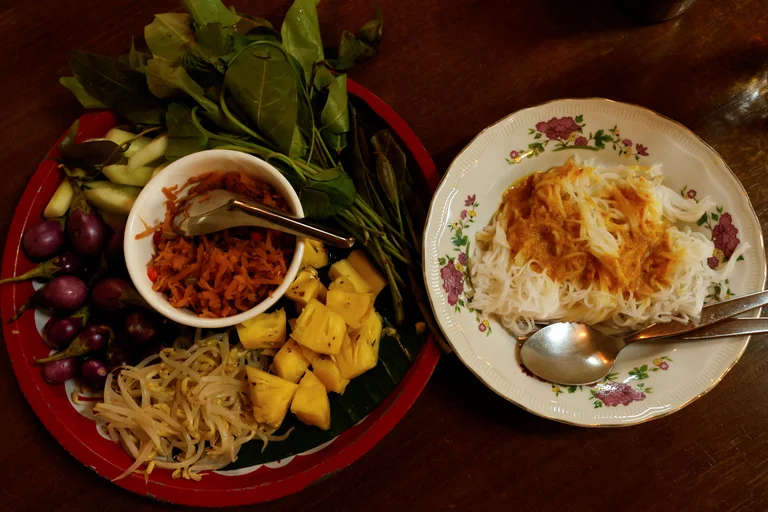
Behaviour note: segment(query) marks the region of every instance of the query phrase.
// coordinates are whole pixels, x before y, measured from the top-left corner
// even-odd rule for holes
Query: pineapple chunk
[[[355,292],[356,290],[353,284],[348,278],[341,276],[332,281],[329,286],[329,290],[341,290],[351,292]]]
[[[325,306],[315,299],[312,299],[302,312],[297,321],[295,330],[289,335],[300,344],[319,353],[332,355],[338,353],[343,339],[346,334],[346,323],[342,317]]]
[[[265,424],[274,429],[279,428],[295,395],[298,385],[287,381],[279,377],[249,366],[246,369],[249,386],[254,418],[257,423]]]
[[[314,268],[310,267],[301,271],[294,282],[288,289],[285,295],[296,304],[297,308],[301,309],[307,305],[313,299],[317,299],[323,302],[325,301],[327,290],[320,280],[317,272]]]
[[[328,430],[330,427],[330,405],[326,390],[323,384],[311,371],[307,371],[299,384],[291,406],[291,411],[297,416],[299,420],[308,425],[316,426],[323,430]]]
[[[270,313],[263,313],[236,326],[238,335],[243,346],[248,349],[280,348],[286,342],[286,314],[284,308]]]
[[[288,320],[288,324],[292,332],[293,331],[294,331],[296,326],[297,318],[293,318]]]
[[[344,340],[340,352],[335,356],[341,374],[344,378],[352,379],[375,367],[378,361],[378,356],[382,327],[382,319],[378,313],[372,312],[359,329],[350,333]]]
[[[328,275],[331,280],[335,280],[342,277],[351,283],[356,291],[362,293],[368,293],[372,292],[372,288],[365,280],[351,265],[347,259],[337,261],[329,269]]]
[[[336,289],[328,292],[326,300],[326,306],[333,311],[339,314],[351,329],[359,329],[365,320],[373,310],[374,295],[370,293],[349,292]]]
[[[300,348],[303,356],[308,360],[310,364],[321,355],[319,353],[307,347],[302,346],[297,344]]]
[[[321,355],[312,362],[312,370],[315,375],[323,384],[328,392],[335,392],[339,394],[343,394],[347,385],[351,381],[342,377],[338,366],[331,356],[325,355]]]
[[[352,267],[368,284],[372,288],[372,292],[375,298],[387,285],[387,281],[372,262],[367,258],[361,250],[355,250],[348,256],[347,260]]]
[[[293,340],[289,340],[276,354],[270,367],[271,371],[280,377],[292,383],[298,383],[311,363],[304,357],[301,347]]]
[[[307,267],[321,268],[329,264],[329,260],[328,251],[321,242],[307,238],[304,244],[304,253],[302,261],[302,268]]]

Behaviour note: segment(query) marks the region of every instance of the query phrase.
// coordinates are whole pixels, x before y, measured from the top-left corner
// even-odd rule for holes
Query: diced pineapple
[[[349,279],[343,276],[342,276],[335,279],[331,282],[329,286],[329,290],[340,290],[352,292],[356,291],[355,287]]]
[[[249,386],[254,418],[257,423],[265,424],[274,429],[279,428],[287,412],[298,386],[279,377],[249,366],[246,369]]]
[[[328,430],[330,427],[330,405],[326,390],[323,384],[311,371],[307,371],[299,384],[291,406],[291,411],[297,416],[299,420],[308,425],[316,426],[323,430]]]
[[[374,297],[372,293],[349,292],[336,289],[328,292],[326,300],[326,306],[333,311],[339,314],[351,329],[359,329],[363,323],[373,310]]]
[[[361,250],[355,250],[346,258],[352,267],[365,281],[371,288],[375,298],[387,285],[387,280],[376,267],[364,254]]]
[[[307,347],[302,346],[297,344],[300,348],[303,355],[309,362],[310,364],[321,355],[317,352]]]
[[[296,304],[299,309],[303,308],[313,299],[317,299],[323,302],[325,301],[327,290],[320,280],[316,269],[309,267],[300,272],[293,284],[288,289],[285,295]]]
[[[285,343],[275,356],[270,367],[271,371],[282,378],[290,382],[298,383],[310,364],[309,360],[303,355],[301,347],[292,339]]]
[[[304,244],[304,253],[302,261],[302,267],[308,267],[321,268],[327,265],[329,261],[328,251],[321,242],[307,238]]]
[[[336,359],[341,374],[344,378],[352,379],[375,367],[378,361],[378,356],[382,327],[382,318],[375,310],[365,321],[359,329],[350,333],[344,340]]]
[[[346,334],[346,323],[342,317],[325,306],[315,299],[312,299],[302,312],[297,320],[295,329],[290,336],[300,344],[319,353],[332,355],[339,352],[343,338]]]
[[[288,320],[288,324],[292,332],[293,330],[294,332],[296,326],[297,318],[293,318]]]
[[[356,292],[367,293],[372,292],[372,288],[351,265],[346,259],[338,261],[332,265],[329,270],[328,275],[331,280],[335,280],[342,277],[352,284]]]
[[[287,335],[286,328],[286,314],[284,308],[270,313],[263,313],[236,326],[238,335],[243,346],[248,349],[280,348],[285,343]]]
[[[321,355],[312,362],[312,370],[317,378],[320,379],[328,392],[335,392],[339,394],[343,394],[347,385],[351,381],[342,377],[338,366],[331,356],[325,355]]]

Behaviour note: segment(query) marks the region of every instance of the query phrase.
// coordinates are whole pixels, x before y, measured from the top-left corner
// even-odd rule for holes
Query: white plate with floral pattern
[[[473,309],[468,297],[467,256],[471,257],[476,232],[486,225],[500,204],[502,194],[511,184],[531,173],[563,164],[569,157],[594,158],[601,164],[639,163],[645,165],[661,162],[666,184],[692,200],[708,194],[718,205],[699,220],[699,229],[711,236],[717,248],[708,263],[718,266],[739,243],[748,242],[751,248],[743,254],[730,281],[717,284],[723,294],[738,295],[763,290],[766,277],[766,260],[760,224],[743,187],[721,157],[709,146],[684,126],[642,107],[600,99],[559,100],[514,113],[481,132],[453,161],[432,200],[424,238],[424,269],[429,296],[439,324],[451,346],[465,365],[493,391],[534,414],[566,423],[585,426],[627,426],[673,413],[711,390],[737,362],[748,345],[749,336],[694,342],[657,342],[633,344],[621,353],[613,372],[605,381],[592,386],[558,386],[539,380],[525,372],[519,361],[516,339],[496,321]]]

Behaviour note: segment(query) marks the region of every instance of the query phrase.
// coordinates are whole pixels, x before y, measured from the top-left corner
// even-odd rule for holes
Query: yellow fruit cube
[[[346,334],[346,323],[342,317],[313,298],[304,309],[297,320],[295,329],[290,336],[300,344],[319,353],[332,355],[338,353],[343,339]]]
[[[363,323],[373,310],[374,297],[372,293],[347,292],[342,290],[336,289],[328,292],[326,300],[326,306],[331,310],[339,314],[351,329],[359,329]]]
[[[321,242],[307,238],[304,244],[304,253],[302,261],[302,268],[307,267],[321,268],[327,265],[329,261],[328,251]]]
[[[314,268],[310,267],[301,271],[286,292],[285,296],[294,302],[299,309],[304,307],[313,299],[317,299],[324,302],[327,290],[320,280],[317,272]]]
[[[345,378],[352,379],[375,367],[378,361],[378,356],[382,327],[382,320],[380,315],[374,311],[364,322],[360,329],[351,332],[349,336],[345,337],[340,350],[336,357],[336,361],[339,367],[341,375]]]
[[[290,382],[298,383],[301,378],[311,363],[305,358],[299,345],[293,340],[288,340],[275,356],[270,367],[271,371],[282,378]]]
[[[246,349],[253,349],[278,348],[285,343],[287,335],[286,328],[286,314],[284,308],[270,313],[263,313],[236,326],[237,332],[241,342]]]
[[[319,353],[307,347],[302,346],[297,344],[300,348],[303,355],[309,362],[311,364],[316,359],[322,355]]]
[[[315,375],[323,384],[328,392],[335,392],[339,394],[343,394],[347,385],[351,381],[342,377],[338,366],[331,356],[325,355],[321,355],[312,362],[312,370]]]
[[[372,288],[365,280],[351,265],[347,259],[337,261],[329,269],[328,275],[331,280],[335,280],[340,278],[344,278],[353,285],[355,291],[363,293],[368,293],[372,292]]]
[[[299,384],[295,395],[291,405],[291,411],[297,416],[299,420],[308,425],[316,426],[323,430],[328,430],[330,427],[330,405],[326,390],[323,384],[311,371],[307,371]]]
[[[279,377],[249,366],[246,369],[254,418],[257,423],[267,425],[274,429],[279,428],[287,412],[298,386]]]
[[[351,292],[355,292],[356,290],[353,284],[348,278],[341,276],[332,281],[329,286],[329,290],[341,290]]]
[[[352,267],[368,284],[372,289],[374,297],[387,286],[387,281],[380,271],[376,267],[365,255],[361,250],[355,250],[348,256],[347,260]]]
[[[297,322],[297,318],[293,318],[288,320],[288,324],[291,330],[291,331],[295,330],[296,322]]]

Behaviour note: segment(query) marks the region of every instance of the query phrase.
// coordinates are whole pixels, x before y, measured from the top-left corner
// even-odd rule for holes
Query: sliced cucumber
[[[127,221],[127,215],[120,214],[100,211],[100,215],[104,221],[112,230],[117,231],[125,226]]]
[[[146,166],[140,167],[134,171],[129,171],[126,165],[115,164],[106,166],[102,169],[103,174],[111,181],[118,184],[131,185],[140,187],[144,187],[149,181],[152,176],[155,168]]]
[[[117,128],[113,128],[106,134],[106,139],[114,142],[120,145],[136,137],[137,135]],[[135,154],[141,149],[148,145],[153,140],[142,136],[132,142],[124,154],[125,157],[129,158]]]
[[[64,216],[69,209],[74,193],[68,179],[65,178],[60,184],[45,209],[43,215],[47,219],[49,219]]]
[[[164,134],[154,139],[154,140],[139,150],[129,158],[127,166],[129,171],[132,171],[141,167],[150,165],[164,158],[168,145],[168,136]]]
[[[151,178],[153,178],[162,170],[169,165],[170,162],[167,162],[167,161],[162,163],[156,167],[155,168],[151,176]]]
[[[128,215],[136,198],[142,190],[139,187],[116,184],[109,181],[93,181],[84,184],[84,191],[86,200],[102,213],[113,213],[117,214]]]

